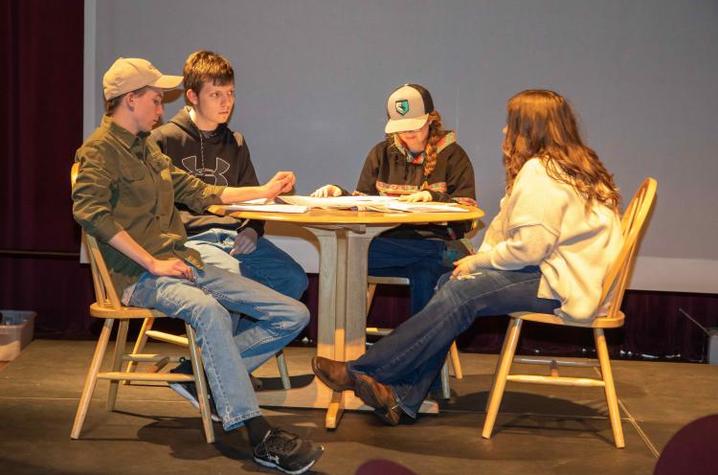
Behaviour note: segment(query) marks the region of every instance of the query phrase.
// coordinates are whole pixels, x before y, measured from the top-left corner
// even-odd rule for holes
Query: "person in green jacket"
[[[263,185],[235,187],[209,185],[177,168],[147,136],[163,112],[163,91],[177,88],[183,77],[162,75],[149,61],[138,58],[119,58],[104,75],[103,84],[106,112],[101,124],[76,152],[79,171],[72,194],[74,218],[88,233],[97,238],[115,286],[125,305],[154,308],[189,323],[196,332],[216,411],[226,432],[246,426],[256,463],[290,473],[302,473],[314,465],[324,451],[322,446],[270,425],[259,409],[249,374],[295,337],[309,322],[309,312],[303,304],[252,280],[203,262],[198,252],[185,246],[187,235],[174,202],[181,203],[198,212],[213,204],[229,203],[258,198],[271,198],[292,189],[296,179],[291,171],[280,171]],[[254,319],[254,325],[238,333],[229,312],[247,315]]]

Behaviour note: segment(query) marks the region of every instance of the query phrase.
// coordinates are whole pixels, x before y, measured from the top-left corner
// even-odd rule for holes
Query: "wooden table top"
[[[268,221],[275,221],[302,224],[380,224],[429,223],[474,220],[484,216],[484,211],[477,207],[462,206],[467,212],[426,213],[398,212],[387,213],[371,211],[366,211],[311,209],[305,213],[288,213],[245,211],[228,211],[222,206],[210,206],[209,211],[218,215],[230,215],[238,218]]]

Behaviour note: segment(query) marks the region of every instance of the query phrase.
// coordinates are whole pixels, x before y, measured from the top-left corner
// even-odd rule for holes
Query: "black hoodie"
[[[156,142],[163,153],[170,157],[175,166],[201,179],[208,184],[227,186],[255,186],[259,185],[255,170],[251,162],[249,149],[240,132],[232,132],[225,123],[209,134],[200,132],[189,116],[189,107],[184,107],[170,121],[152,131],[150,138]],[[237,229],[243,224],[243,220],[209,214],[197,214],[178,204],[182,221],[189,235],[194,235],[212,228]],[[251,221],[246,225],[256,230],[260,237],[264,234],[264,221]]]

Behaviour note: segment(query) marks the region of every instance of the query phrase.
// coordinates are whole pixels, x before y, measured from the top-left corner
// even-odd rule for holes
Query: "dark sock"
[[[248,431],[250,443],[253,448],[263,441],[266,435],[271,429],[271,427],[265,418],[261,415],[244,421],[246,427]]]

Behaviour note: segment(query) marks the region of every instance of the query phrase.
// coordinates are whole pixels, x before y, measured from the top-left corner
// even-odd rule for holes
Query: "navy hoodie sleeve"
[[[239,171],[238,176],[239,178],[237,183],[229,183],[230,186],[258,186],[259,182],[254,168],[251,159],[249,148],[243,136],[238,132],[234,132],[234,137],[237,142],[238,148],[238,160],[237,160]],[[245,225],[255,230],[260,237],[264,234],[264,221],[251,220]]]

